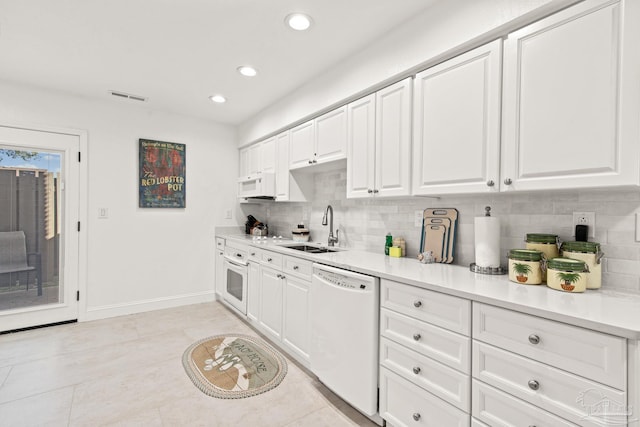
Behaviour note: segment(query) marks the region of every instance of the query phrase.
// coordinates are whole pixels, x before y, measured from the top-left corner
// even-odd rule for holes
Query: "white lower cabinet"
[[[277,341],[280,341],[282,336],[282,318],[283,296],[283,282],[281,276],[281,271],[274,268],[262,265],[261,270],[261,286],[260,313],[259,324],[263,332]]]
[[[503,426],[520,425],[578,425],[582,426],[627,425],[627,344],[626,339],[501,308],[473,302],[472,398],[473,416],[491,425]]]
[[[266,250],[251,248],[248,253],[249,267],[247,317],[251,324],[303,365],[309,367],[309,330],[310,326],[309,307],[309,291],[311,282],[312,262]]]
[[[477,424],[480,425],[503,426],[528,426],[545,427],[576,426],[576,424],[571,423],[566,420],[556,416],[535,406],[477,380],[473,380],[472,412],[473,416],[487,424]]]
[[[468,426],[470,422],[469,414],[460,410],[412,383],[388,369],[380,367],[380,416],[387,422],[387,426],[401,427],[406,426],[424,426],[443,427]]]
[[[283,343],[292,351],[305,360],[309,360],[309,329],[310,325],[309,312],[309,296],[310,282],[287,274],[284,283],[284,316]]]
[[[261,292],[261,264],[262,252],[259,248],[252,247],[247,248],[248,273],[247,300],[247,317],[250,322],[258,323],[260,318]]]
[[[393,426],[468,426],[470,422],[470,364],[471,344],[469,334],[470,305],[469,301],[393,281],[381,279],[380,344],[380,416]],[[443,306],[433,301],[440,301],[447,307],[455,309],[441,317],[436,314]]]

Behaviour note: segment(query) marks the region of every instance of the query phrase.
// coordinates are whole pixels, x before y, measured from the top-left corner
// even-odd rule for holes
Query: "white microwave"
[[[265,172],[267,173],[259,173],[239,178],[238,181],[238,198],[275,198],[275,173]]]

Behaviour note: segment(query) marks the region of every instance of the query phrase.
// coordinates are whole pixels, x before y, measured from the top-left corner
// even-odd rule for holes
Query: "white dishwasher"
[[[310,293],[311,340],[310,349],[310,367],[321,382],[354,407],[366,415],[377,414],[378,392],[379,293],[379,278],[319,264],[314,264],[312,283]]]

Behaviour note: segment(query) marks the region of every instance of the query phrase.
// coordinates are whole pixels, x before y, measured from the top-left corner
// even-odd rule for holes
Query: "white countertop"
[[[291,240],[271,239],[255,241],[250,235],[218,235],[220,237],[328,265],[400,282],[526,313],[591,329],[632,339],[640,339],[640,295],[603,290],[589,290],[583,293],[571,293],[554,290],[542,285],[538,286],[517,284],[509,281],[506,275],[496,276],[484,275],[471,272],[468,267],[443,264],[423,264],[414,258],[395,258],[376,253],[348,249],[330,253],[310,254],[278,246],[284,243],[291,243]]]

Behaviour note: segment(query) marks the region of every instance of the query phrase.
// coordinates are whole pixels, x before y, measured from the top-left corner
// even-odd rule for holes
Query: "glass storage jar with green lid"
[[[588,268],[585,262],[580,260],[569,258],[559,257],[548,261],[547,266],[547,286],[551,288],[568,292],[584,292],[586,288]]]
[[[538,250],[544,253],[546,259],[549,260],[559,256],[558,245],[558,236],[554,234],[532,233],[528,233],[526,236],[526,249]],[[542,280],[546,281],[546,271],[543,271]]]
[[[597,289],[601,288],[601,259],[604,254],[601,251],[599,242],[570,241],[568,242],[563,242],[561,246],[561,251],[562,257],[576,259],[580,260],[585,262],[589,271],[586,275],[587,282],[585,287],[588,289]]]
[[[544,255],[540,250],[521,249],[511,249],[509,253],[508,268],[509,280],[513,282],[523,284],[538,285],[542,283],[542,273],[545,268],[544,261],[545,263]]]

